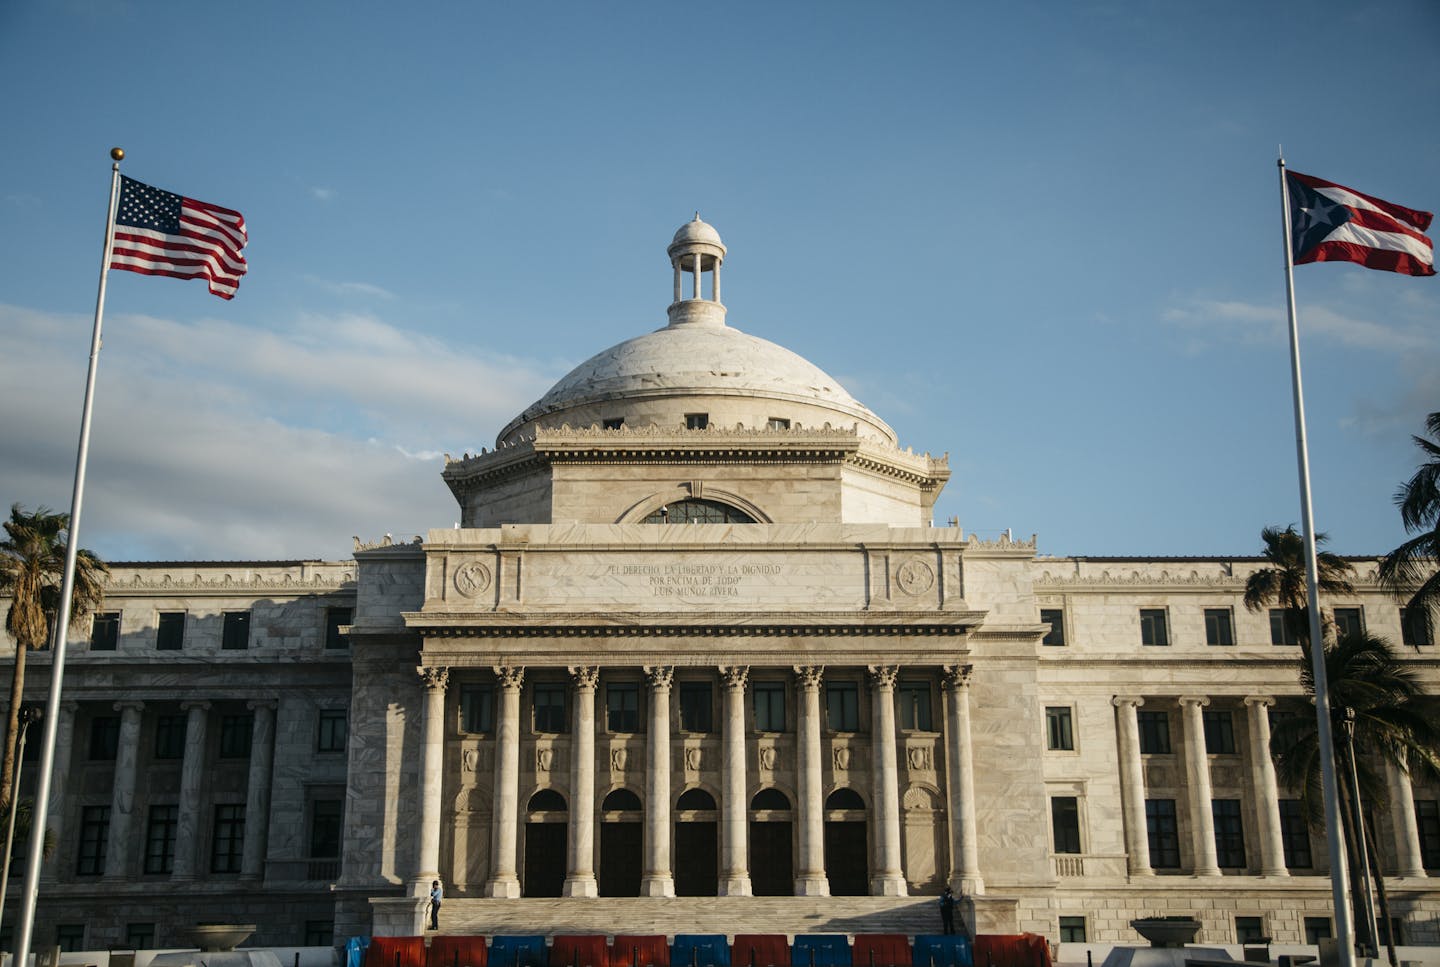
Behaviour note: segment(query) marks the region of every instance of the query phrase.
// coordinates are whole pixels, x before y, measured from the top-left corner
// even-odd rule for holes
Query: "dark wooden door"
[[[639,897],[642,874],[642,864],[643,829],[641,822],[603,822],[600,828],[600,865],[598,879],[598,888],[601,896],[612,897]]]
[[[869,894],[867,834],[866,821],[826,821],[824,833],[824,850],[825,866],[831,896],[863,896]]]
[[[525,853],[523,895],[527,897],[560,897],[566,870],[567,823],[538,823],[532,822],[525,825]]]
[[[751,821],[750,826],[750,871],[753,894],[757,896],[793,896],[792,824],[788,822],[765,822]]]
[[[675,885],[677,896],[714,896],[718,894],[718,857],[717,824],[712,821],[676,822],[675,837]]]

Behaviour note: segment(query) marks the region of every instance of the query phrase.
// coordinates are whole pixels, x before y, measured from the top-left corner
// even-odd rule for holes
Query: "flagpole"
[[[1293,256],[1290,206],[1285,163],[1282,156],[1278,161],[1283,216],[1286,280],[1294,412],[1305,562],[1306,567],[1310,654],[1314,683],[1325,824],[1330,865],[1337,940],[1340,967],[1355,967],[1354,927],[1350,905],[1347,899],[1347,869],[1336,785],[1332,725],[1317,582],[1318,566],[1313,517],[1297,323],[1293,279]]]
[[[120,183],[119,164],[125,153],[118,147],[111,150],[112,175],[90,355],[85,389],[63,576],[52,650],[51,681],[44,720],[43,749],[32,812],[32,826],[13,967],[28,967],[49,804],[49,797],[54,761],[70,614],[79,545],[79,530],[90,434],[93,399],[101,340],[101,330],[109,265],[113,246],[115,216]]]

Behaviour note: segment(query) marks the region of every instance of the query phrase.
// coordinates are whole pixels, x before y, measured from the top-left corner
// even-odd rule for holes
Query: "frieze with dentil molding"
[[[235,592],[286,590],[310,593],[352,590],[356,575],[352,569],[335,576],[318,574],[308,579],[285,575],[273,579],[261,576],[237,577],[230,573],[208,580],[201,573],[182,579],[168,574],[155,579],[147,579],[142,573],[129,577],[110,578],[105,584],[106,593],[138,591]]]
[[[1109,588],[1179,587],[1212,589],[1243,593],[1248,575],[1208,574],[1193,569],[1187,572],[1173,572],[1168,569],[1161,570],[1158,574],[1134,569],[1119,573],[1106,569],[1100,575],[1055,574],[1045,569],[1033,579],[1034,586],[1080,589]],[[1378,571],[1373,567],[1354,574],[1350,582],[1359,590],[1379,589]]]

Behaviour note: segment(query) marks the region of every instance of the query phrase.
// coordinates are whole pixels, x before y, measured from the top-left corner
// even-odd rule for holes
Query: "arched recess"
[[[824,863],[832,896],[863,896],[869,894],[868,827],[865,800],[858,791],[848,787],[840,787],[831,792],[825,802],[824,833]]]
[[[451,815],[453,820],[442,838],[442,872],[448,890],[457,896],[463,895],[473,887],[484,886],[489,870],[489,837],[492,802],[487,790],[476,786],[465,786],[458,790],[452,803]],[[448,872],[443,868],[443,859],[448,856],[450,865]]]
[[[528,799],[525,832],[522,895],[526,897],[560,897],[565,875],[568,817],[568,806],[563,795],[555,789],[539,789]]]
[[[907,787],[902,796],[902,858],[906,879],[913,893],[940,888],[949,865],[948,855],[949,841],[944,799],[939,789],[927,783],[914,783]]]
[[[749,848],[749,868],[751,872],[752,891],[755,896],[793,896],[793,824],[790,798],[776,787],[765,787],[756,792],[750,802]]]
[[[643,801],[634,790],[621,786],[612,790],[602,799],[600,820],[600,852],[598,876],[598,891],[602,897],[639,897],[643,865]]]
[[[719,857],[717,804],[714,796],[704,788],[694,787],[682,791],[675,803],[675,887],[677,896],[714,896],[718,894],[718,871]]]
[[[738,495],[725,491],[704,487],[698,497],[690,493],[688,488],[677,488],[670,491],[655,493],[633,504],[617,518],[616,523],[640,523],[658,512],[661,507],[669,507],[689,501],[698,501],[730,508],[750,518],[751,523],[773,523],[773,519],[754,503]],[[682,521],[673,520],[676,524]]]

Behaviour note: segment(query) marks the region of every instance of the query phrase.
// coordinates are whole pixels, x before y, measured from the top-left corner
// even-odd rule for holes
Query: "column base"
[[[908,896],[908,888],[903,876],[899,874],[889,874],[871,878],[870,885],[870,895],[875,896],[903,897]]]
[[[593,875],[583,875],[585,876],[567,877],[562,886],[562,897],[598,897],[598,886],[597,881]]]
[[[794,896],[825,897],[830,895],[828,879],[824,874],[817,875],[803,875],[794,879]]]
[[[1213,868],[1195,869],[1192,875],[1195,877],[1218,877],[1222,875],[1221,871],[1218,866]]]
[[[512,875],[507,877],[498,877],[488,882],[484,891],[485,896],[491,898],[519,898],[521,894],[518,878]]]
[[[748,897],[752,896],[752,886],[748,875],[738,875],[722,878],[718,886],[717,895],[722,896],[735,896]]]
[[[1287,878],[1290,876],[1288,868],[1282,867],[1270,869],[1262,869],[1261,875],[1266,877]],[[1393,875],[1402,876],[1407,875],[1403,873]]]
[[[428,873],[414,876],[407,885],[407,895],[411,897],[428,899],[430,894],[432,882],[440,878],[438,873]]]
[[[1128,871],[1130,877],[1152,877],[1156,875],[1154,869],[1148,866],[1146,867],[1133,868]]]
[[[985,894],[984,878],[977,874],[956,874],[951,877],[949,884],[954,892],[960,896],[979,896]]]
[[[663,897],[667,898],[675,896],[673,876],[665,875],[657,875],[655,876],[645,876],[642,880],[640,891],[640,895],[646,897]]]

